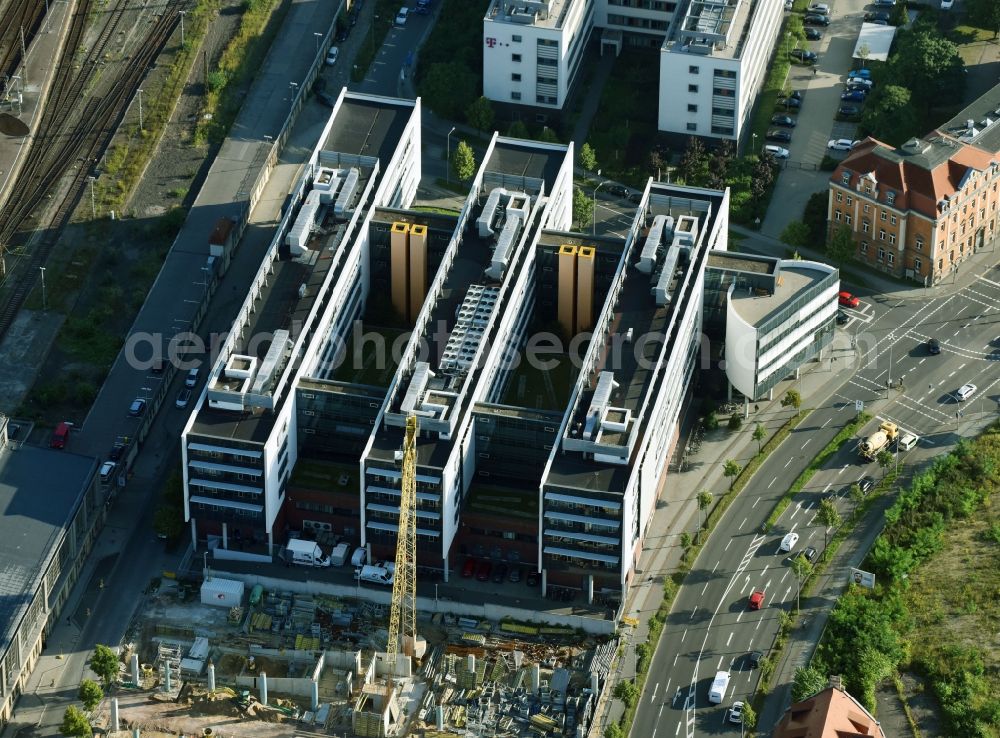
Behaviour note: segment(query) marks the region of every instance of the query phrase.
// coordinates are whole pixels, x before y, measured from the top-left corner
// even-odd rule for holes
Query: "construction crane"
[[[416,641],[416,576],[416,442],[418,431],[417,417],[412,415],[406,419],[402,459],[401,492],[395,564],[387,651],[388,663],[390,667],[389,688],[390,697],[397,674],[399,653],[413,657]]]

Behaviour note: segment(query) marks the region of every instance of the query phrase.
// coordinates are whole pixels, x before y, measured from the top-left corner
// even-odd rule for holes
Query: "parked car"
[[[146,401],[141,398],[136,398],[130,405],[128,413],[130,417],[139,417],[143,414],[146,407]]]
[[[875,480],[869,476],[865,476],[859,480],[858,485],[861,490],[862,494],[866,495],[874,488],[875,484]]]
[[[316,94],[317,100],[323,105],[329,108],[334,108],[336,104],[336,99],[328,93],[324,91],[318,91]]]
[[[854,79],[856,78],[870,80],[871,78],[871,70],[866,68],[861,68],[863,69],[851,70],[848,74],[848,79]]]
[[[185,388],[180,391],[175,402],[176,407],[182,409],[187,407],[192,395],[192,390],[189,388]]]
[[[860,106],[852,105],[841,105],[837,111],[837,116],[841,118],[854,118],[860,116],[861,112]]]
[[[346,42],[348,38],[350,33],[350,26],[344,25],[339,28],[336,34],[335,40],[341,43]]]
[[[804,25],[811,25],[828,26],[830,22],[829,16],[822,14],[808,14],[804,16],[803,21]]]
[[[744,706],[743,702],[736,701],[738,702],[734,702],[729,712],[729,722],[739,724],[743,723],[743,710]]]
[[[836,151],[850,151],[857,142],[849,139],[845,139],[833,139],[828,142],[828,149]]]
[[[330,46],[325,62],[327,66],[331,66],[335,65],[338,59],[339,55],[339,48],[336,46]]]
[[[631,193],[628,187],[615,183],[608,186],[609,193],[622,198],[627,198]]]
[[[539,585],[540,579],[540,574],[535,571],[530,571],[526,578],[526,585],[530,587],[534,587]]]
[[[940,7],[941,10],[950,10],[953,6],[954,0],[941,0]]]
[[[898,450],[905,452],[910,450],[919,442],[919,437],[912,433],[907,433],[901,437],[897,443]]]
[[[794,90],[796,91],[792,91],[789,97],[800,100],[801,101],[803,97],[803,92],[799,90]]]
[[[197,384],[200,372],[200,369],[196,368],[191,368],[188,373],[185,379],[185,386],[189,388],[194,388]]]
[[[789,149],[774,145],[765,145],[763,149],[763,154],[771,156],[777,159],[785,159],[789,158]]]
[[[801,98],[791,97],[780,97],[776,99],[776,106],[782,107],[786,109],[799,110],[802,104]]]
[[[927,347],[929,355],[939,355],[941,352],[940,343],[938,339],[934,338],[930,338],[927,343]]]
[[[877,7],[894,7],[896,3],[896,0],[874,0],[874,5]]]
[[[126,446],[120,443],[115,443],[109,453],[109,459],[116,462],[119,461],[124,453]]]
[[[489,561],[483,561],[478,564],[476,575],[476,580],[483,582],[489,581],[492,567]]]
[[[395,18],[395,24],[401,26],[405,26],[408,18],[409,10],[407,7],[402,7],[398,12]]]
[[[868,93],[861,89],[854,89],[852,90],[847,90],[841,94],[840,98],[842,101],[853,102],[864,102]]]
[[[818,55],[814,52],[801,49],[792,49],[789,53],[792,58],[806,64],[815,64],[818,59]]]
[[[747,660],[751,668],[758,668],[763,658],[763,653],[760,651],[753,651],[748,654]]]
[[[851,90],[860,89],[870,91],[874,85],[873,80],[856,77],[848,80],[845,86],[847,90]]]
[[[798,534],[794,532],[790,532],[783,537],[779,547],[779,552],[791,552],[794,548],[799,538]]]
[[[860,304],[860,300],[850,292],[844,291],[838,292],[838,301],[839,305],[851,308],[858,308]]]
[[[809,27],[805,29],[805,36],[807,40],[821,40],[823,35],[821,31],[813,27]]]
[[[476,560],[472,557],[467,557],[464,563],[463,568],[460,575],[464,578],[469,578],[473,576],[475,572],[476,564]]]
[[[102,483],[108,483],[113,475],[117,465],[115,462],[109,461],[105,461],[100,468],[100,479]]]
[[[796,126],[796,121],[791,117],[787,115],[782,115],[778,114],[771,117],[771,124],[783,127],[792,128]]]
[[[883,21],[888,23],[891,19],[888,13],[881,11],[869,11],[864,14],[864,21],[868,22]]]
[[[766,140],[781,142],[790,142],[792,139],[792,135],[790,131],[784,130],[777,129],[773,130],[769,130],[765,136]]]
[[[801,552],[800,556],[811,563],[814,561],[817,555],[817,548],[809,546]]]
[[[888,21],[879,19],[869,21],[870,24],[882,26],[887,26],[889,25]]]
[[[751,595],[749,599],[749,610],[759,610],[763,606],[765,599],[765,590],[756,590]]]
[[[807,9],[807,13],[813,13],[825,15],[829,15],[830,11],[830,6],[826,3],[811,3]]]
[[[509,581],[513,583],[517,583],[521,581],[522,577],[522,569],[518,566],[513,566],[510,571]]]
[[[499,563],[494,569],[492,578],[494,583],[502,583],[506,580],[508,572],[508,565],[505,563]]]
[[[836,318],[837,325],[843,325],[847,323],[851,319],[849,315],[842,311],[838,310]]]
[[[784,7],[785,11],[789,11],[793,10],[794,4],[794,0],[785,0]]]
[[[956,395],[959,401],[964,401],[971,397],[977,390],[976,384],[968,383],[958,389]]]

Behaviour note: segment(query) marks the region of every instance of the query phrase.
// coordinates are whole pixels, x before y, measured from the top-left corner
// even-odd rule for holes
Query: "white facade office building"
[[[567,100],[589,40],[599,33],[601,54],[619,53],[624,46],[659,47],[658,129],[669,133],[738,140],[746,127],[755,96],[760,90],[783,18],[783,0],[561,0],[493,0],[484,19],[484,51],[483,84],[485,97],[500,103],[544,111],[561,109]]]

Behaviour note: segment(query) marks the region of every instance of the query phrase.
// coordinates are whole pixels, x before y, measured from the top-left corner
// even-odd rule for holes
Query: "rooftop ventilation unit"
[[[657,306],[661,307],[670,303],[670,297],[671,287],[677,267],[681,249],[675,237],[675,241],[668,247],[663,266],[658,275],[652,291]]]
[[[308,251],[308,242],[317,218],[320,206],[320,192],[312,190],[307,195],[291,228],[285,238],[285,242],[293,256],[298,256]]]
[[[423,396],[429,382],[434,376],[427,362],[417,362],[401,406],[401,412],[406,415],[413,414],[428,414],[419,410]]]
[[[499,214],[500,204],[501,198],[509,194],[505,189],[498,187],[491,191],[484,206],[481,214],[477,221],[478,231],[480,238],[486,238],[495,234],[493,226],[496,218]]]
[[[340,184],[342,171],[324,167],[318,169],[313,184],[313,191],[318,192],[321,204],[331,204],[334,200],[335,194]]]
[[[334,211],[336,216],[343,217],[349,210],[353,209],[352,204],[353,198],[359,182],[360,177],[360,173],[359,169],[353,167],[348,170],[339,194],[336,200]]]
[[[599,375],[598,380],[586,418],[583,436],[584,440],[594,440],[594,436],[599,430],[604,412],[610,403],[612,392],[619,387],[619,383],[615,381],[613,372],[603,371]]]
[[[637,267],[640,272],[647,274],[652,273],[661,244],[665,240],[670,239],[673,231],[674,217],[657,214],[654,218],[648,235],[643,246]]]
[[[252,393],[261,394],[272,386],[277,370],[282,363],[282,359],[285,353],[291,346],[289,331],[282,329],[275,332],[270,346],[262,362],[252,386]]]
[[[500,280],[509,261],[514,244],[528,218],[529,212],[530,197],[523,193],[508,193],[511,195],[506,208],[506,216],[503,229],[499,237],[491,258],[491,265],[485,270],[485,274],[492,279]]]

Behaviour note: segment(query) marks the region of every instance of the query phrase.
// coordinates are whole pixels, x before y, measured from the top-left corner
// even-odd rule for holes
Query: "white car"
[[[742,724],[744,703],[737,701],[739,702],[734,702],[729,712],[729,721],[732,723]]]
[[[977,387],[973,384],[969,383],[960,387],[956,393],[957,398],[961,401],[965,401],[977,391]]]
[[[779,547],[779,552],[791,552],[797,543],[799,536],[797,533],[791,532],[784,536]]]
[[[844,138],[838,139],[829,140],[828,145],[828,149],[835,151],[850,151],[859,142]]]
[[[409,8],[405,7],[400,9],[395,18],[395,24],[401,26],[405,26],[407,21],[409,12]]]
[[[192,396],[192,390],[189,388],[183,388],[180,392],[175,402],[176,407],[180,409],[186,408]]]
[[[912,433],[908,433],[901,437],[897,445],[899,451],[908,451],[914,447],[919,441],[919,437]]]
[[[331,46],[326,57],[325,61],[326,65],[331,66],[335,65],[338,59],[339,55],[339,48],[336,46]]]
[[[117,464],[111,461],[105,461],[100,468],[100,478],[102,483],[108,483],[110,480],[116,468]]]
[[[789,156],[789,149],[775,145],[769,144],[764,146],[764,153],[769,155],[777,159],[787,159]]]
[[[941,0],[940,7],[943,10],[950,10],[953,6],[953,0]]]
[[[815,13],[825,15],[830,15],[830,6],[825,3],[812,3],[808,8],[807,13]]]

